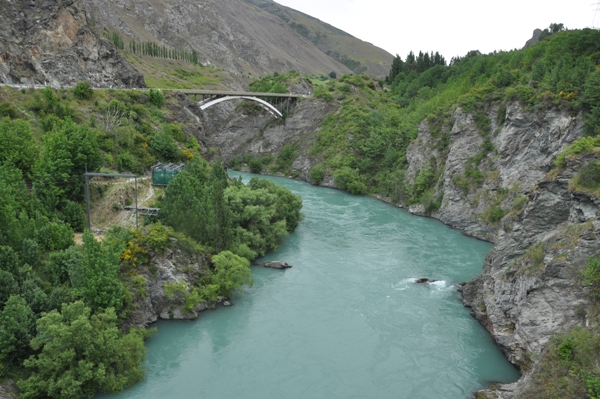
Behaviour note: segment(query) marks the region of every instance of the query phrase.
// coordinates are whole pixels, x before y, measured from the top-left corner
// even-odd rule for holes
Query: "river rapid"
[[[302,196],[304,219],[295,232],[286,238],[280,249],[258,261],[281,260],[294,265],[290,270],[274,270],[254,266],[255,284],[233,298],[234,306],[205,312],[194,322],[156,322],[158,332],[147,341],[146,379],[118,395],[100,394],[97,398],[210,398],[313,399],[354,398],[467,399],[476,390],[495,382],[511,382],[519,379],[519,373],[504,357],[487,332],[462,305],[455,285],[480,274],[485,256],[492,248],[491,244],[467,237],[435,220],[415,216],[372,198],[355,196],[337,190],[315,187],[300,181],[268,177]],[[415,279],[424,277],[439,280],[432,284],[416,284]],[[242,176],[245,182],[254,175],[230,171],[230,177]]]

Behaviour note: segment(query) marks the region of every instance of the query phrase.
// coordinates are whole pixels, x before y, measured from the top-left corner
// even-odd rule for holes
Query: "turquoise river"
[[[469,398],[474,391],[494,382],[509,382],[517,380],[520,374],[503,356],[489,335],[462,304],[455,285],[478,275],[491,245],[465,236],[435,220],[415,216],[369,197],[354,196],[337,190],[315,187],[303,182],[279,178],[269,178],[302,196],[304,218],[296,231],[285,239],[280,249],[259,260],[284,260],[294,267],[285,271],[254,267],[255,285],[233,298],[234,306],[203,312],[198,320],[187,322],[164,321],[156,323],[157,333],[147,341],[146,379],[118,395],[97,395],[101,399],[118,398],[162,399],[166,398],[307,399],[386,398],[435,399]],[[441,280],[431,285],[414,284],[420,277]],[[232,177],[252,178],[252,174],[229,172]]]

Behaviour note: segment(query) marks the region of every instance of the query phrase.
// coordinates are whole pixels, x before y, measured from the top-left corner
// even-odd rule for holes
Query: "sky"
[[[427,1],[379,0],[274,0],[278,3],[308,14],[388,51],[393,55],[399,54],[404,60],[409,51],[439,51],[448,61],[454,56],[462,56],[473,49],[485,53],[522,48],[536,28],[545,29],[552,23],[563,23],[568,29],[579,29],[587,27],[600,28],[600,11],[596,11],[600,0],[505,0],[493,2],[482,0],[431,0]]]

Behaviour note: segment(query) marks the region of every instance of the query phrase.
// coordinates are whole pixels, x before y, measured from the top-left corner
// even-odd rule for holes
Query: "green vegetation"
[[[592,29],[565,31],[554,23],[540,43],[525,49],[487,54],[472,52],[447,62],[439,53],[411,53],[404,59],[397,56],[388,77],[386,91],[370,77],[359,75],[344,75],[337,79],[315,78],[314,96],[337,105],[337,112],[326,117],[310,151],[311,156],[321,159],[323,168],[339,181],[339,186],[354,193],[375,193],[409,204],[420,203],[431,212],[441,205],[442,199],[438,195],[442,162],[448,150],[450,141],[449,133],[454,124],[453,111],[458,107],[471,115],[482,138],[480,151],[466,162],[463,173],[454,176],[452,182],[467,194],[477,191],[487,179],[494,179],[496,175],[489,168],[490,163],[497,155],[494,147],[492,125],[496,128],[504,123],[508,103],[518,102],[532,112],[555,108],[575,114],[582,111],[590,138],[584,138],[571,149],[558,159],[557,163],[564,167],[564,156],[583,151],[595,151],[598,146],[595,130],[600,124],[599,98],[600,78],[599,66],[600,32]],[[406,149],[417,138],[419,124],[425,121],[431,133],[432,150],[437,153],[436,158],[426,163],[423,169],[406,182]],[[252,84],[256,91],[283,91],[287,78],[280,75],[262,78]],[[490,223],[497,223],[508,211],[506,204],[491,204],[482,219]],[[233,167],[250,164],[251,156],[233,159]],[[260,170],[272,173],[281,169],[276,166],[263,164]],[[259,170],[257,162],[253,170]]]
[[[80,300],[69,304],[63,304],[60,312],[53,310],[39,319],[37,323],[37,335],[31,342],[31,348],[38,353],[25,361],[24,365],[33,371],[29,378],[19,382],[22,398],[54,397],[59,398],[90,398],[98,391],[117,392],[132,385],[143,378],[144,372],[140,367],[146,351],[143,342],[148,333],[140,330],[132,330],[127,334],[122,334],[119,330],[114,309],[110,308],[105,312],[94,314]]]
[[[166,295],[181,296],[184,310],[191,311],[199,302],[214,302],[253,281],[248,261],[278,246],[283,236],[294,230],[300,219],[301,199],[285,189],[257,179],[246,185],[239,181],[229,181],[220,162],[210,165],[198,157],[200,146],[186,126],[174,123],[169,97],[158,91],[92,91],[87,83],[80,83],[72,90],[28,90],[0,89],[0,139],[4,142],[0,149],[0,345],[0,367],[3,377],[15,378],[22,398],[90,398],[98,391],[117,392],[143,378],[144,340],[151,332],[127,327],[127,320],[138,301],[148,296],[146,278],[139,271],[155,273],[157,268],[150,263],[151,256],[173,248],[203,261],[188,272],[193,283],[188,286],[165,287]],[[173,181],[159,203],[163,224],[146,218],[147,225],[138,230],[113,227],[101,242],[84,228],[83,201],[85,197],[83,173],[87,171],[124,171],[143,173],[158,160],[169,162],[189,161],[187,167]],[[280,161],[286,166],[295,155],[293,151]],[[74,241],[76,231],[83,232],[79,246]],[[131,194],[127,187],[125,202],[131,204]],[[114,203],[113,208],[121,211],[121,203]],[[101,197],[104,191],[101,186],[96,186]]]
[[[78,82],[73,90],[73,91],[76,98],[82,100],[87,100],[91,99],[93,95],[93,91],[89,83],[87,82]]]
[[[598,367],[600,350],[600,335],[596,328],[576,328],[567,333],[556,336],[551,342],[549,347],[540,360],[539,371],[534,373],[530,387],[523,397],[524,399],[543,398],[553,399],[578,397],[594,399],[600,397],[600,368]]]
[[[530,386],[523,397],[527,399],[540,398],[565,398],[578,397],[594,399],[600,397],[600,332],[598,328],[598,301],[600,297],[600,262],[598,256],[589,258],[587,265],[582,271],[583,283],[590,288],[590,294],[597,308],[587,312],[584,310],[581,316],[590,318],[588,327],[577,327],[572,330],[554,337],[539,362],[538,372],[534,373]]]
[[[310,176],[311,182],[315,185],[319,185],[323,182],[325,175],[325,167],[321,164],[319,164],[310,169]]]
[[[146,56],[176,60],[180,60],[195,64],[199,64],[198,55],[195,50],[190,51],[172,48],[149,41],[139,42],[132,40],[128,42],[127,51],[133,54],[138,54]],[[125,45],[122,38],[118,32],[113,32],[103,31],[104,37],[111,41],[119,50],[125,50]]]
[[[289,87],[291,84],[299,82],[302,78],[298,72],[290,71],[290,72],[283,74],[274,73],[273,75],[265,76],[251,82],[249,86],[250,91],[268,93],[288,93]]]

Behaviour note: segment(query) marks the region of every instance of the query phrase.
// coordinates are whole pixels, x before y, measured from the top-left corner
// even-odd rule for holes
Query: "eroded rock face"
[[[28,1],[6,0],[0,4],[0,77],[0,83],[33,85],[38,84],[46,84],[54,86],[71,86],[81,81],[87,81],[95,87],[145,87],[143,76],[130,64],[120,56],[112,43],[98,35],[88,28],[88,22],[81,0],[58,0]]]
[[[258,156],[269,154],[276,156],[286,144],[292,145],[297,149],[299,156],[295,159],[291,169],[296,177],[306,181],[310,181],[309,174],[311,168],[322,160],[310,155],[310,148],[316,141],[316,134],[320,129],[322,121],[327,115],[335,110],[336,106],[319,99],[310,98],[299,101],[290,108],[291,112],[285,120],[280,119],[275,120],[267,113],[259,108],[252,112],[235,108],[240,103],[226,102],[205,111],[204,115],[206,126],[205,130],[211,141],[220,151],[222,157],[226,160],[238,155],[247,154]],[[329,175],[322,185],[333,185],[333,179]]]
[[[486,135],[479,131],[474,116],[457,109],[452,116],[452,126],[434,136],[425,122],[419,126],[420,135],[407,149],[408,168],[405,176],[407,184],[414,184],[417,175],[428,163],[435,166],[439,176],[435,189],[437,194],[444,194],[441,206],[432,216],[470,235],[494,242],[496,246],[486,259],[482,274],[461,288],[465,305],[471,307],[472,313],[488,330],[511,362],[520,367],[523,377],[518,383],[503,385],[481,392],[492,398],[517,398],[527,387],[530,374],[535,369],[537,356],[545,349],[551,336],[587,323],[586,310],[591,304],[581,281],[581,272],[590,257],[597,254],[600,248],[600,199],[582,192],[575,192],[569,188],[569,182],[583,164],[596,159],[594,154],[569,161],[568,168],[550,179],[547,174],[555,167],[553,161],[563,148],[582,135],[582,118],[554,108],[534,113],[526,111],[521,105],[514,103],[507,106],[505,112],[493,106],[487,113],[490,124],[490,134]],[[486,137],[494,148],[483,155],[478,167],[484,177],[483,182],[462,187],[458,183],[471,159],[482,152]],[[492,222],[484,216],[493,205],[502,208],[505,216],[498,222]],[[447,146],[439,146],[439,135],[449,134]],[[409,206],[409,211],[422,215],[424,206]]]
[[[145,293],[136,295],[132,312],[126,323],[127,326],[147,326],[159,319],[174,320],[187,320],[196,319],[201,312],[214,305],[203,303],[198,303],[191,309],[186,309],[184,292],[190,294],[190,287],[196,284],[196,279],[205,273],[205,268],[208,262],[203,256],[196,254],[190,254],[174,245],[165,249],[163,253],[152,255],[148,265],[141,267],[137,271],[137,275],[143,277],[146,282]],[[171,297],[164,291],[167,285],[179,285],[183,286],[183,292],[175,292]]]
[[[468,188],[460,187],[456,181],[464,174],[470,159],[482,151],[485,138],[477,126],[473,115],[463,112],[459,107],[452,115],[453,125],[449,131],[440,133],[450,135],[447,147],[440,149],[440,137],[433,137],[426,123],[419,125],[419,137],[407,148],[407,160],[409,164],[406,175],[406,184],[414,184],[418,172],[427,162],[435,164],[437,171],[443,171],[437,184],[437,194],[444,194],[440,209],[431,215],[468,235],[495,242],[497,227],[485,222],[482,217],[487,209],[500,198],[500,192],[508,193],[499,205],[509,210],[515,198],[531,189],[554,167],[553,162],[564,146],[572,142],[582,134],[581,116],[572,116],[569,112],[552,109],[537,113],[526,112],[519,103],[511,103],[506,108],[502,125],[497,123],[498,107],[488,110],[491,134],[487,138],[494,147],[481,160],[478,167],[486,177],[481,185],[474,184]],[[416,214],[423,214],[423,206],[412,206],[408,210]]]
[[[521,392],[527,389],[530,372],[535,369],[535,358],[544,350],[552,334],[565,332],[576,326],[586,326],[588,322],[586,311],[591,305],[587,290],[582,283],[581,272],[590,257],[597,254],[600,246],[600,200],[581,193],[569,193],[567,182],[545,181],[529,193],[530,203],[513,219],[505,219],[499,232],[497,245],[487,257],[482,275],[466,284],[463,293],[463,302],[472,308],[474,316],[488,329],[511,362],[519,366],[525,375],[518,383],[505,387],[493,394],[499,398],[518,398]]]

